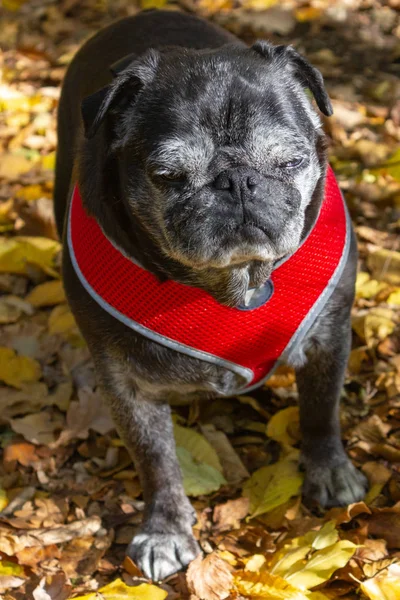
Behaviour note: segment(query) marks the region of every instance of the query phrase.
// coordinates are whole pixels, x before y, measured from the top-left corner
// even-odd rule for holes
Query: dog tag
[[[272,280],[268,279],[263,285],[257,288],[251,288],[246,292],[245,299],[245,304],[237,307],[240,310],[252,310],[258,308],[266,303],[273,296],[274,288]]]

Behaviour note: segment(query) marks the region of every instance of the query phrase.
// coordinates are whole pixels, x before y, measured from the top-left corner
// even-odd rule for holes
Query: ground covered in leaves
[[[296,466],[300,441],[294,377],[289,368],[274,375],[266,387],[246,397],[175,407],[175,434],[186,487],[199,516],[195,531],[206,556],[195,560],[187,571],[158,584],[146,581],[131,560],[124,559],[125,549],[142,517],[141,487],[130,459],[117,436],[98,389],[91,359],[66,303],[59,274],[60,252],[52,215],[53,168],[56,145],[55,114],[63,73],[74,52],[94,31],[118,17],[136,13],[139,7],[134,1],[74,0],[4,0],[0,36],[0,248],[0,443],[2,448],[0,502],[0,595],[6,600],[64,600],[68,598],[200,599],[249,598],[288,600],[360,599],[393,600],[400,598],[400,326],[400,2],[371,0],[282,0],[185,0],[167,3],[170,10],[187,10],[208,16],[248,41],[265,36],[279,43],[292,43],[323,71],[336,113],[325,124],[330,141],[330,158],[346,196],[359,241],[360,265],[353,319],[354,340],[343,397],[342,424],[349,455],[370,479],[370,490],[364,502],[327,512],[301,505],[300,492],[302,477]],[[142,7],[166,5],[162,0],[142,0]]]

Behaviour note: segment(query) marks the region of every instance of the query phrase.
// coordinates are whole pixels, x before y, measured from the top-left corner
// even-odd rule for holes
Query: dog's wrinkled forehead
[[[254,156],[263,152],[264,157],[298,150],[311,144],[316,130],[320,127],[320,121],[303,89],[290,73],[282,73],[276,65],[269,64],[260,57],[246,54],[224,52],[181,56],[175,61],[169,56],[162,62],[150,93],[158,107],[151,119],[146,120],[146,131],[144,136],[151,159],[156,165],[196,171],[206,168],[217,149],[240,149]]]

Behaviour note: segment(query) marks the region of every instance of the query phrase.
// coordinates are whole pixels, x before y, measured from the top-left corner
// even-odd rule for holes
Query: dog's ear
[[[266,58],[279,64],[284,68],[290,68],[297,79],[301,82],[303,86],[309,88],[315,99],[318,107],[324,115],[329,116],[333,115],[333,109],[328,95],[325,88],[323,77],[319,70],[314,67],[300,54],[291,46],[285,46],[283,45],[275,46],[267,41],[259,40],[251,48]]]
[[[155,50],[150,50],[136,60],[130,60],[125,63],[118,64],[119,70],[113,69],[115,77],[111,83],[83,100],[81,106],[81,111],[84,127],[85,137],[89,139],[94,136],[108,114],[117,107],[120,109],[134,100],[140,90],[153,79],[157,68],[159,55]]]

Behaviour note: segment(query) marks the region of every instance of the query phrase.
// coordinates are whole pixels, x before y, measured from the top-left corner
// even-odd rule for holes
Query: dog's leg
[[[301,462],[305,470],[305,480],[303,488],[303,495],[325,507],[349,504],[360,500],[364,497],[367,487],[365,476],[357,470],[348,458],[343,447],[340,434],[339,405],[351,340],[351,330],[348,309],[334,315],[325,314],[308,340],[305,350],[307,361],[303,366],[296,368],[296,374],[300,405],[300,421],[302,436],[302,453]]]
[[[169,576],[184,567],[198,555],[200,549],[192,534],[192,526],[196,521],[195,512],[183,490],[182,478],[176,455],[172,424],[169,404],[153,399],[149,400],[144,393],[134,390],[123,375],[107,375],[103,369],[101,376],[111,408],[113,418],[120,436],[133,459],[141,481],[145,503],[144,519],[139,531],[134,537],[128,549],[128,553],[139,566],[147,577],[157,581]]]

